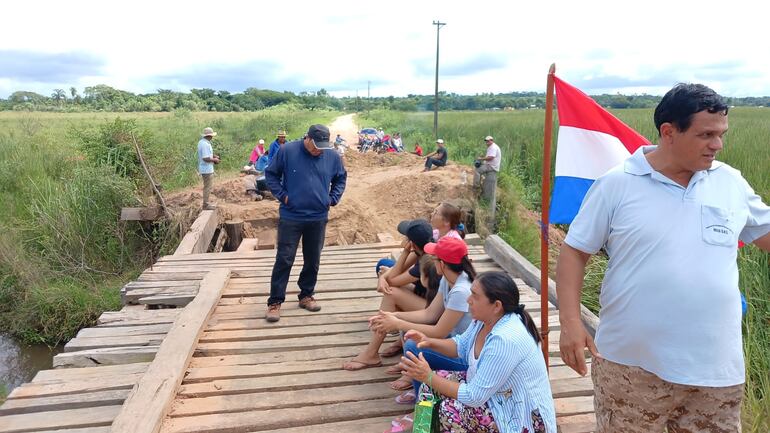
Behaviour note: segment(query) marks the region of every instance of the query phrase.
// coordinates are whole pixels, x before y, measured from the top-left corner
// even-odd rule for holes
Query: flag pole
[[[541,273],[540,277],[541,283],[540,291],[541,299],[541,327],[542,349],[547,370],[549,366],[549,346],[548,342],[549,326],[548,286],[549,276],[549,238],[548,234],[549,218],[550,178],[553,113],[554,85],[555,64],[551,64],[547,78],[547,85],[545,109],[545,118],[543,152],[541,207],[541,256],[540,265]]]

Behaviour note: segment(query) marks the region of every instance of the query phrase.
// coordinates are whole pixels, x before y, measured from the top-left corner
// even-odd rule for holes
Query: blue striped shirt
[[[557,431],[554,406],[549,380],[542,353],[518,315],[512,313],[503,316],[495,325],[487,337],[479,356],[476,373],[470,381],[460,385],[457,400],[470,407],[479,407],[488,402],[494,419],[501,433],[520,433],[524,427],[533,432],[531,412],[536,409],[540,412],[548,433],[553,433]],[[453,338],[456,344],[459,358],[468,360],[473,342],[484,324],[475,319],[464,333]]]

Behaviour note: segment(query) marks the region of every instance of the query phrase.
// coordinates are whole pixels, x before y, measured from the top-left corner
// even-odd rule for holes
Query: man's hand
[[[587,375],[587,369],[585,359],[584,349],[587,347],[594,358],[601,358],[592,338],[588,333],[580,320],[575,320],[570,322],[562,323],[560,334],[560,351],[562,360],[570,367],[582,376]]]
[[[386,294],[390,294],[392,293],[392,289],[383,275],[378,278],[378,282],[377,291],[380,293]]]

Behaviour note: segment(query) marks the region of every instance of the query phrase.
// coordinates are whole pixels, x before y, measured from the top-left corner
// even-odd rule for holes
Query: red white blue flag
[[[550,214],[550,222],[566,224],[571,223],[578,211],[585,195],[594,181],[615,166],[620,164],[641,146],[651,144],[648,140],[625,124],[603,108],[585,93],[554,76],[554,80],[559,122],[554,185],[551,199]]]

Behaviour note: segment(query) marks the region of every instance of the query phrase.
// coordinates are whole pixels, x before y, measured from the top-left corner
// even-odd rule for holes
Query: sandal
[[[414,392],[412,391],[407,391],[394,398],[396,402],[396,403],[400,404],[409,405],[414,405],[416,401],[416,396]]]
[[[399,364],[395,364],[390,366],[384,371],[385,374],[392,375],[399,375],[403,372],[402,371],[399,365]]]
[[[343,370],[351,371],[355,371],[362,370],[368,368],[382,367],[382,360],[375,363],[367,363],[353,359],[351,360],[343,364],[342,367]]]
[[[405,391],[410,389],[414,387],[411,380],[407,379],[404,379],[403,377],[389,383],[389,386],[393,389],[399,391]]]
[[[394,419],[391,423],[391,427],[383,432],[385,433],[395,433],[410,432],[412,431],[413,421],[411,415],[405,415]]]

